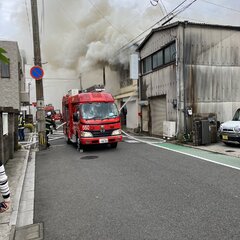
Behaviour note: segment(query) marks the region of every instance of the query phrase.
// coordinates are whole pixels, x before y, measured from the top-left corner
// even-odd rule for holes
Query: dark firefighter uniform
[[[47,147],[51,146],[50,145],[50,143],[48,141],[48,136],[51,132],[52,135],[52,126],[55,130],[56,128],[56,124],[54,120],[52,120],[51,116],[51,112],[48,112],[46,118],[45,117],[46,127],[46,131]]]

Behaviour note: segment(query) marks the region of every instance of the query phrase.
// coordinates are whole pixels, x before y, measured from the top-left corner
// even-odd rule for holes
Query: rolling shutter
[[[163,134],[163,121],[167,120],[166,119],[166,95],[163,96],[154,98],[152,98],[150,102],[151,112],[151,118],[152,134],[162,136]]]

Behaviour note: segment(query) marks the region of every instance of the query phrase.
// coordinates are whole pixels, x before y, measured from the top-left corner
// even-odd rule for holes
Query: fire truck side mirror
[[[74,122],[78,122],[79,120],[79,118],[77,112],[73,113],[73,120]]]

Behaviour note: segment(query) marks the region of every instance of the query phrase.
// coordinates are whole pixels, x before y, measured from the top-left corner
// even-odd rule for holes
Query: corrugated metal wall
[[[240,67],[240,31],[224,28],[211,28],[204,26],[193,26],[191,25],[186,27],[185,36],[186,51],[185,55],[186,65],[186,75],[187,83],[186,87],[187,91],[187,102],[193,106],[194,112],[199,113],[206,113],[213,112],[217,114],[217,119],[222,122],[231,119],[234,112],[240,105],[239,85]]]
[[[180,23],[179,25],[153,33],[141,49],[140,54],[141,59],[152,54],[167,44],[175,39],[177,43],[178,67],[171,65],[157,70],[145,75],[141,76],[141,92],[145,92],[146,99],[164,94],[166,94],[166,120],[178,121],[180,130],[184,130],[184,117],[183,113],[184,107],[184,91],[186,94],[186,106],[191,106],[193,109],[193,113],[217,113],[217,119],[221,122],[231,119],[236,109],[240,107],[239,81],[240,71],[240,28],[233,28],[229,27],[199,24],[188,24]],[[178,99],[179,115],[179,122],[177,119],[177,109],[173,109],[172,102],[173,98]],[[178,88],[179,94],[176,93]]]

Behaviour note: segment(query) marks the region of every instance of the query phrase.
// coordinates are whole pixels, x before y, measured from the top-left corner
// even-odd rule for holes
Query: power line
[[[45,4],[44,0],[42,0],[42,4],[41,15],[41,29],[40,27],[41,35],[41,42],[43,42],[44,29],[45,15]]]
[[[118,53],[125,48],[128,47],[129,44],[133,42],[142,35],[151,29],[165,19],[169,17],[173,17],[172,16],[174,11],[176,10],[188,0],[185,0],[182,2],[176,7],[166,15],[154,24],[144,31],[138,35],[126,44],[121,47],[117,52]],[[171,20],[173,18],[169,19]]]
[[[91,0],[89,0],[90,4],[95,8],[97,13],[110,25],[119,33],[124,36],[125,39],[129,40],[122,31],[118,30],[111,22],[106,19],[106,18],[101,12],[95,5]],[[133,36],[131,33],[129,34]]]
[[[30,20],[29,19],[28,8],[26,0],[25,1],[25,8],[27,16],[28,23],[28,27],[30,36],[31,39],[32,34],[31,33]]]
[[[76,81],[74,80],[79,81],[79,79],[77,78],[71,78],[65,77],[67,78],[61,77],[57,78],[59,77],[43,77],[44,80],[66,80],[66,81],[70,80],[73,81],[71,80]],[[26,77],[26,79],[28,79],[32,80],[33,78],[30,77]]]
[[[165,13],[166,14],[167,14],[167,10],[162,0],[160,0],[160,2]]]
[[[202,1],[209,4],[214,5],[218,7],[219,7],[230,10],[230,11],[234,11],[235,12],[240,13],[240,10],[235,9],[228,7],[226,7],[226,6],[214,3],[211,2],[206,0],[200,0]]]

